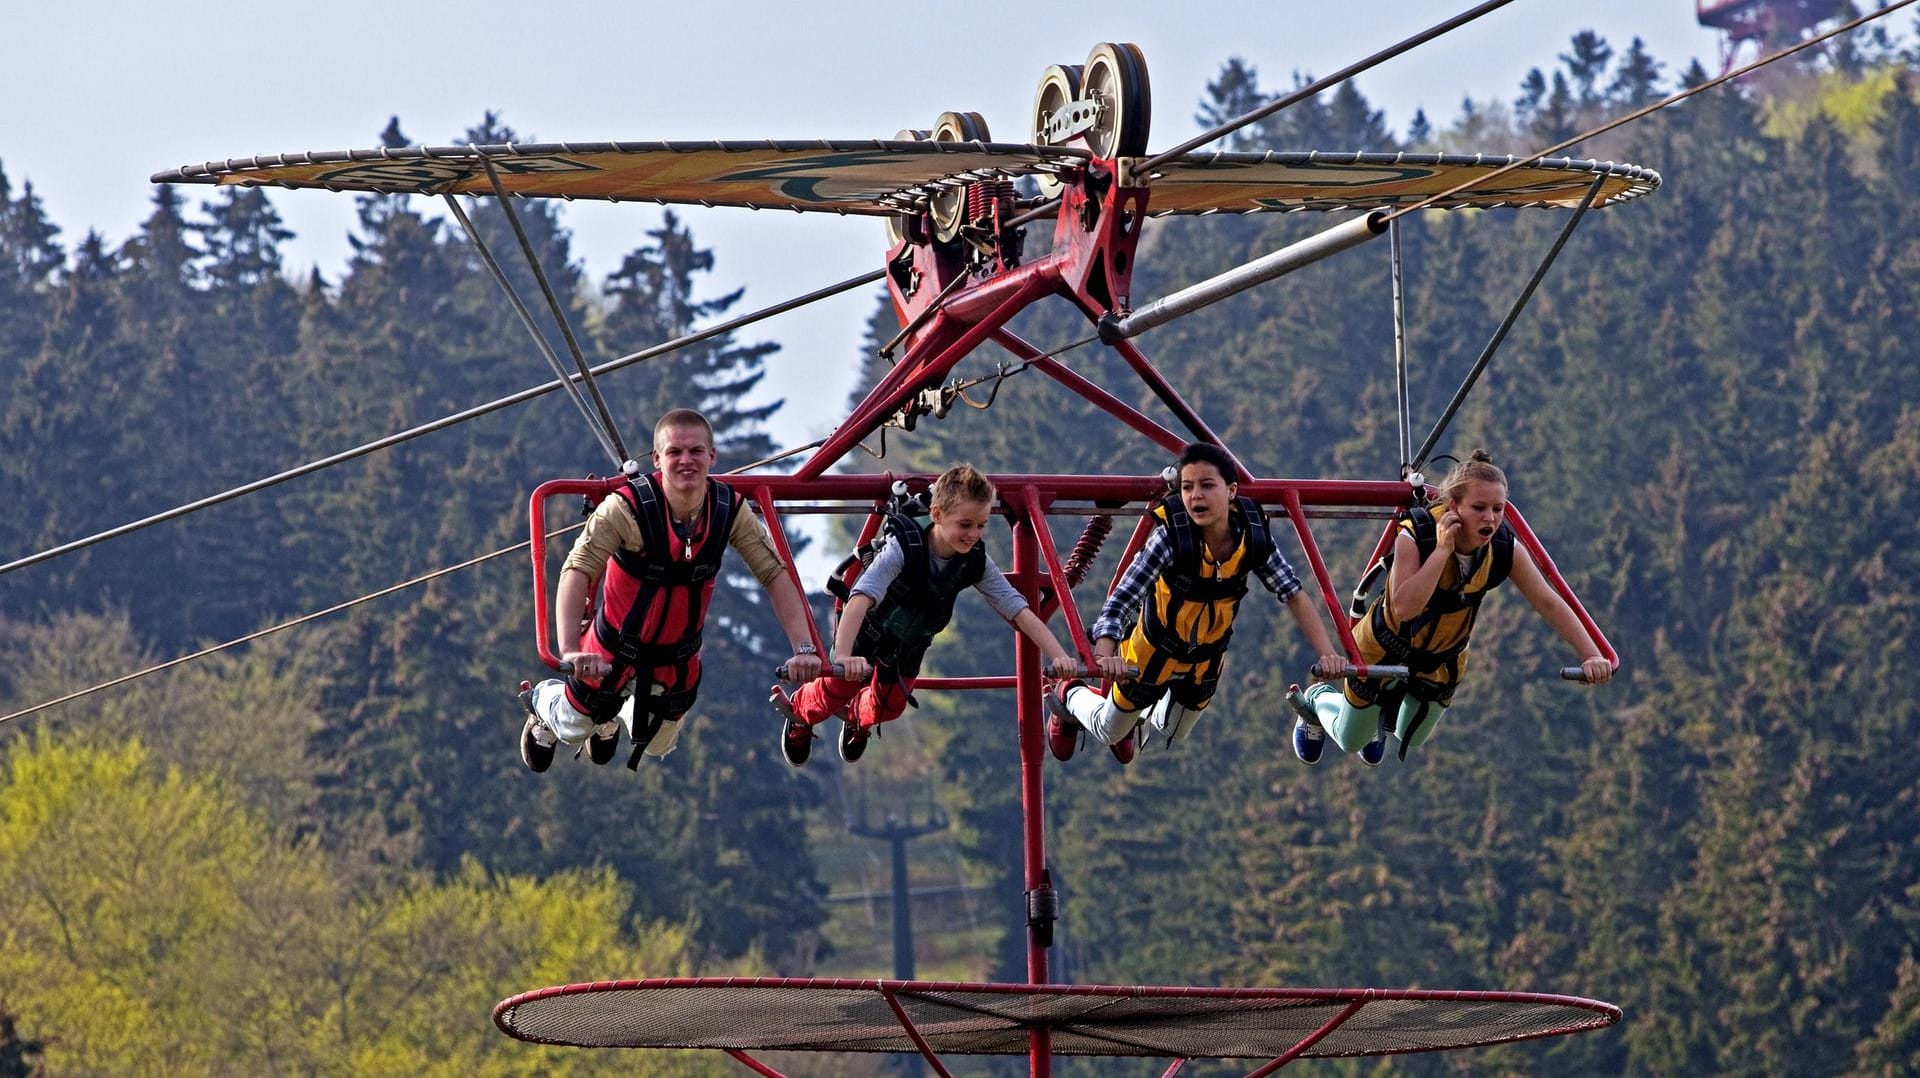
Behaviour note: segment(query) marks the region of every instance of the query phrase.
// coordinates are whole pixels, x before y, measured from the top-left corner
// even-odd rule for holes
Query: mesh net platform
[[[945,983],[909,981],[764,978],[677,978],[577,984],[531,991],[503,1000],[494,1010],[494,1022],[504,1033],[529,1042],[588,1047],[702,1048],[747,1051],[916,1052],[907,1022],[937,1054],[1027,1054],[1031,1029],[1051,1030],[1051,1051],[1058,1055],[1266,1059],[1292,1053],[1317,1033],[1326,1032],[1297,1054],[1303,1057],[1371,1056],[1483,1046],[1604,1028],[1619,1020],[1618,1008],[1593,999],[1532,993],[1354,989],[1249,989]]]

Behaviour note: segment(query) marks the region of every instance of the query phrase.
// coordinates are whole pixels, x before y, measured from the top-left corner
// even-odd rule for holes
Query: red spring
[[[999,203],[1002,216],[1009,214],[1017,189],[1012,181],[1003,179],[977,182],[969,185],[967,189],[968,202],[967,217],[969,221],[991,219],[995,204]]]
[[[1077,587],[1082,582],[1113,527],[1113,517],[1105,515],[1091,517],[1064,564],[1063,569],[1069,587]]]

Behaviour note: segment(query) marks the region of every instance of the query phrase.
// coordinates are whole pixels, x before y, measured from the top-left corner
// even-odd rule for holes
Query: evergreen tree
[[[1576,90],[1575,103],[1581,110],[1591,110],[1601,102],[1600,81],[1613,55],[1612,47],[1600,36],[1592,30],[1582,30],[1571,38],[1571,51],[1559,55]]]
[[[763,380],[765,361],[780,349],[778,343],[737,344],[729,336],[695,343],[645,363],[644,373],[623,375],[622,384],[641,382],[620,399],[635,402],[626,409],[644,422],[632,437],[643,443],[650,442],[652,421],[672,407],[691,407],[702,412],[714,426],[717,448],[725,461],[742,463],[771,454],[774,446],[762,426],[783,402],[749,406],[744,400]],[[739,301],[743,288],[704,300],[695,296],[702,276],[714,270],[714,253],[699,246],[676,214],[667,211],[659,228],[647,232],[652,242],[628,253],[606,283],[610,304],[601,333],[616,349],[638,350],[692,333],[703,320],[721,317]]]
[[[1423,109],[1416,109],[1413,119],[1409,124],[1405,142],[1411,148],[1422,148],[1433,138],[1434,133],[1431,123]]]
[[[1257,69],[1237,58],[1231,58],[1222,67],[1216,79],[1206,85],[1206,93],[1194,115],[1194,122],[1200,130],[1210,130],[1247,114],[1265,105],[1269,99],[1258,88]],[[1231,133],[1221,148],[1236,151],[1259,149],[1255,141],[1258,124]]]
[[[1631,110],[1640,108],[1660,98],[1658,82],[1662,64],[1658,63],[1645,48],[1643,40],[1639,36],[1635,36],[1607,88],[1607,100],[1616,106]]]

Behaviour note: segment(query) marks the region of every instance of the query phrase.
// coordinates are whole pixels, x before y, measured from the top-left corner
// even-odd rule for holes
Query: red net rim
[[[918,1050],[901,1014],[936,1054],[1028,1054],[1033,1029],[1046,1029],[1056,1055],[1269,1058],[1290,1054],[1321,1058],[1399,1054],[1486,1046],[1601,1029],[1619,1021],[1619,1008],[1599,1000],[1532,992],[1346,988],[1316,989],[1001,984],[850,979],[750,978],[661,978],[572,984],[530,991],[505,999],[493,1009],[494,1024],[506,1034],[528,1042],[582,1047],[695,1048],[743,1051],[912,1052]]]

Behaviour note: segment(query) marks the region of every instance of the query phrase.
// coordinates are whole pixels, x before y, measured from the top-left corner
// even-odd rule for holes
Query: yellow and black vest
[[[1389,583],[1354,627],[1356,642],[1368,661],[1407,665],[1413,680],[1445,688],[1432,698],[1445,701],[1458,677],[1458,658],[1467,648],[1479,606],[1487,593],[1505,581],[1512,568],[1514,533],[1504,521],[1491,539],[1472,555],[1464,570],[1456,557],[1448,561],[1430,599],[1420,613],[1402,623],[1392,615],[1390,571],[1384,574]],[[1414,507],[1398,526],[1414,540],[1422,563],[1431,556],[1437,542],[1435,517],[1427,509]],[[1391,552],[1382,560],[1383,568],[1391,568]]]
[[[1194,524],[1177,494],[1169,494],[1151,510],[1174,549],[1171,562],[1155,581],[1141,611],[1140,630],[1151,647],[1173,661],[1194,665],[1220,657],[1226,651],[1237,609],[1248,590],[1247,577],[1267,561],[1275,544],[1260,506],[1247,497],[1236,497],[1229,507],[1229,525],[1237,537],[1235,549],[1226,559],[1216,561],[1208,557],[1200,528]]]

